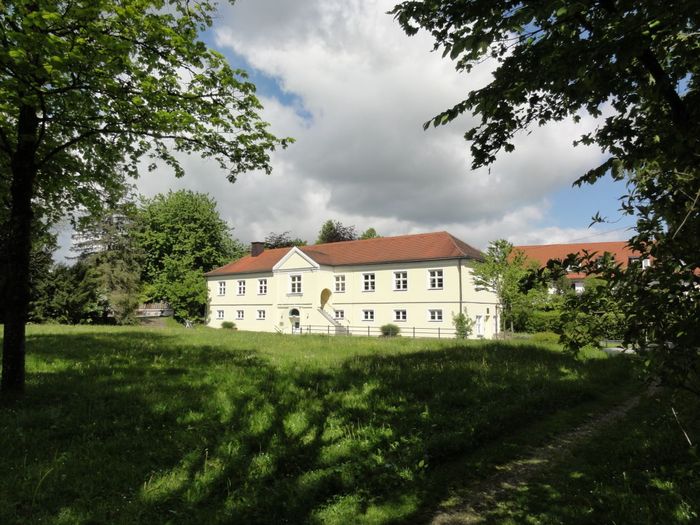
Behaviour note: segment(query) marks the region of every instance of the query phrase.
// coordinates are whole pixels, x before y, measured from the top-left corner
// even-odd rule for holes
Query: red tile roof
[[[524,253],[527,259],[535,261],[541,266],[545,266],[548,260],[553,259],[564,259],[570,254],[583,254],[584,249],[590,254],[596,253],[601,256],[607,252],[613,256],[616,262],[620,264],[625,269],[628,265],[629,258],[636,258],[641,257],[639,253],[633,250],[627,245],[627,241],[615,241],[611,242],[601,242],[585,243],[538,245],[514,246],[514,250],[518,250]],[[581,278],[585,278],[586,274],[571,273],[567,277],[576,279]]]
[[[422,261],[463,258],[481,260],[483,257],[481,252],[446,232],[431,233],[379,238],[304,246],[298,248],[320,265],[335,266],[389,263],[394,262]],[[207,276],[263,272],[269,272],[292,248],[278,248],[264,251],[256,257],[248,256],[208,272]]]

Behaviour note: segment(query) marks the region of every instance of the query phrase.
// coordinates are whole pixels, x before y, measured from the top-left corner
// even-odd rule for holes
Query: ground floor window
[[[483,318],[480,314],[475,317],[475,321],[476,335],[479,336],[483,336],[484,334],[484,327]]]
[[[363,310],[363,320],[366,321],[374,321],[374,310],[366,309],[368,310]]]
[[[260,320],[265,320],[266,316],[266,311],[264,310],[258,310],[257,313],[257,319]]]
[[[397,321],[406,321],[407,319],[407,311],[404,309],[396,309],[398,310],[394,310],[394,320]]]
[[[243,320],[244,318],[244,310],[237,310],[236,320]]]
[[[335,310],[335,319],[336,319],[340,320],[345,318],[344,314],[344,310]]]
[[[224,318],[224,310],[217,310],[217,320],[223,320]]]
[[[440,309],[431,309],[427,312],[429,312],[429,320],[431,321],[435,321],[439,322],[443,320],[443,311]]]

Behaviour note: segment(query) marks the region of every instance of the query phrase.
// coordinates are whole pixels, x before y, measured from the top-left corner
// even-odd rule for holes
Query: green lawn
[[[0,524],[155,523],[413,523],[423,521],[464,485],[493,473],[497,464],[520,455],[526,446],[536,446],[641,388],[628,358],[610,358],[593,351],[576,360],[545,344],[438,341],[349,337],[291,336],[210,330],[35,326],[28,330],[28,391],[21,401],[0,403]],[[514,500],[490,517],[496,522],[533,515],[538,523],[568,523],[565,512],[548,513],[540,498]],[[605,471],[619,468],[604,461],[597,471],[574,465],[581,476],[570,478],[567,465],[554,471],[554,483],[585,492],[584,480],[602,477],[601,498],[610,497]],[[693,512],[695,502],[683,496],[688,484],[682,481],[673,489],[681,500],[658,512]],[[596,523],[626,523],[624,507],[597,514]],[[614,441],[622,457],[628,458],[636,441]],[[557,502],[575,512],[582,496]],[[594,449],[586,458],[602,454]]]

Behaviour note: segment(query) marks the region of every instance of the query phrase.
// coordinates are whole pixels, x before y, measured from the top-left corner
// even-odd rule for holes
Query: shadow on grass
[[[411,522],[439,503],[450,481],[435,474],[439,467],[504,437],[557,410],[573,408],[629,376],[627,367],[613,360],[583,362],[533,346],[509,346],[496,343],[386,356],[352,356],[336,367],[294,366],[274,368],[255,348],[233,349],[183,345],[183,338],[151,331],[125,333],[36,335],[28,339],[34,365],[27,396],[20,404],[0,408],[0,472],[0,523],[286,523]]]

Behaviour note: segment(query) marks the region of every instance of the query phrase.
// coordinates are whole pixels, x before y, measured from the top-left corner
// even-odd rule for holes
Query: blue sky
[[[571,188],[572,181],[605,158],[599,150],[572,146],[573,140],[596,123],[588,117],[578,127],[571,122],[547,126],[517,138],[515,153],[501,155],[491,168],[471,171],[468,145],[461,137],[473,119],[472,115],[439,129],[422,130],[422,122],[464,98],[468,89],[487,83],[492,65],[484,64],[469,75],[455,73],[453,64],[433,52],[429,35],[408,38],[386,12],[394,5],[390,0],[240,0],[233,6],[223,4],[212,28],[204,36],[206,42],[227,57],[232,65],[247,70],[265,107],[263,116],[276,134],[295,137],[297,143],[273,156],[273,175],[245,174],[231,187],[213,165],[191,157],[183,161],[189,175],[178,181],[170,176],[144,177],[137,185],[146,195],[181,187],[210,193],[217,199],[220,211],[242,241],[260,240],[269,232],[291,231],[293,235],[313,241],[322,222],[330,218],[354,225],[360,231],[372,226],[384,235],[446,230],[483,249],[493,239],[506,238],[517,244],[625,239],[632,220],[620,217],[618,200],[625,186],[605,179],[591,187]],[[588,228],[595,211],[614,222]]]

